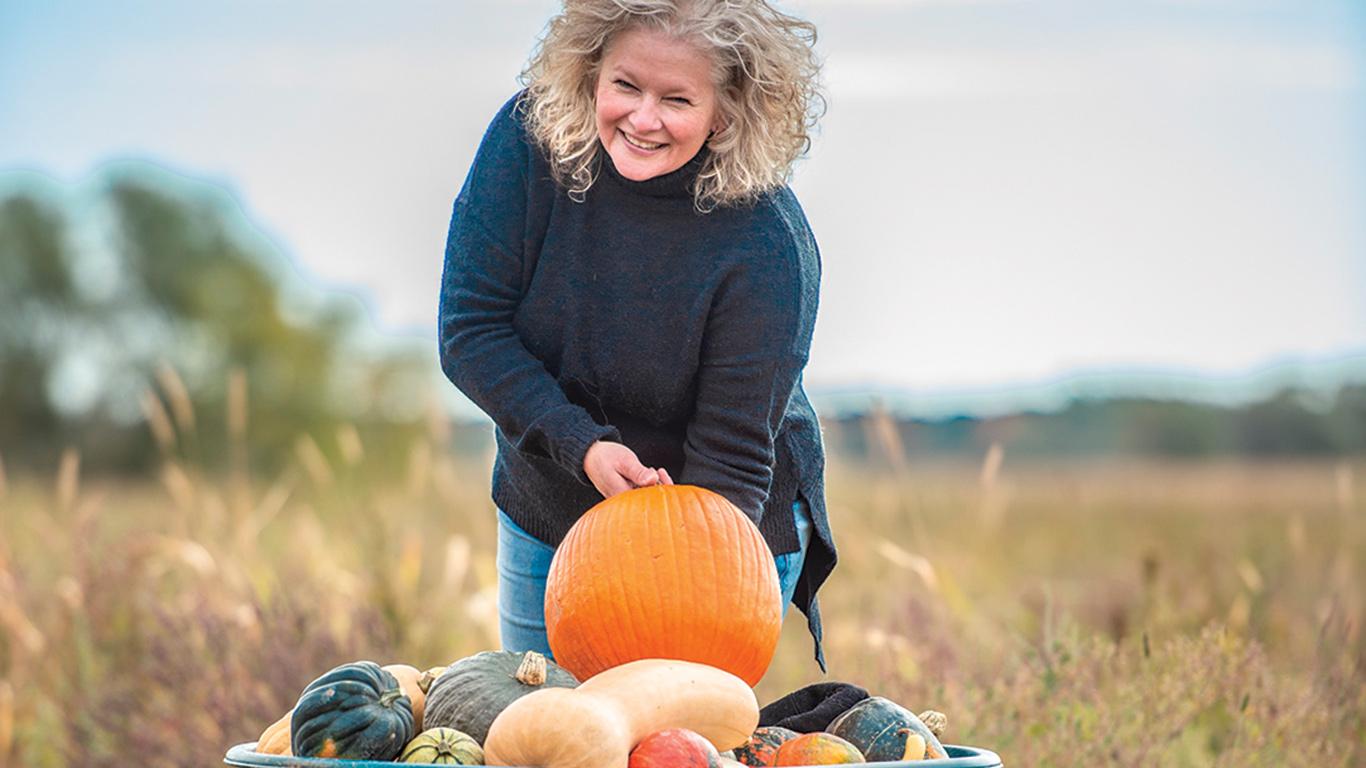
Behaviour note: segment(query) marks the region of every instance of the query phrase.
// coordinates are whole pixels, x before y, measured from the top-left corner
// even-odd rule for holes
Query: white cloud
[[[1330,45],[1281,45],[1194,40],[1154,40],[1102,49],[1043,50],[834,51],[826,62],[826,81],[836,98],[864,99],[974,97],[1107,93],[1136,90],[1178,95],[1199,95],[1221,90],[1277,90],[1346,91],[1360,87],[1350,52]]]
[[[462,73],[498,67],[514,67],[526,56],[523,50],[482,50],[465,47],[455,50],[406,49],[396,46],[341,47],[327,44],[218,43],[198,46],[192,54],[173,45],[132,51],[118,59],[104,76],[110,83],[142,89],[158,85],[195,85],[252,91],[269,90],[384,94],[427,89],[434,83],[450,84],[463,81]]]
[[[1102,81],[1093,70],[1082,67],[1076,56],[1058,52],[1015,52],[1007,53],[959,51],[955,52],[883,52],[833,53],[826,62],[825,79],[835,97],[883,99],[996,96],[1023,93],[1035,94],[1082,91],[1101,86]]]
[[[1215,41],[1187,41],[1183,43],[1156,45],[1135,52],[1130,56],[1135,64],[1149,64],[1155,78],[1165,85],[1191,91],[1205,91],[1223,88],[1256,88],[1274,90],[1348,91],[1358,86],[1352,55],[1346,50],[1336,46],[1250,43],[1230,43]]]

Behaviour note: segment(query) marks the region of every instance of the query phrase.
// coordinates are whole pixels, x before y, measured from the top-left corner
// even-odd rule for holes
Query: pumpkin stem
[[[417,684],[419,688],[424,694],[429,692],[431,686],[436,679],[439,673],[435,673],[430,669],[423,672],[417,680]]]
[[[944,713],[933,710],[927,710],[919,714],[920,719],[936,738],[942,738],[947,728],[947,717]]]
[[[517,681],[525,685],[536,687],[543,685],[546,679],[547,663],[544,655],[534,651],[527,651],[514,676]]]
[[[379,702],[380,706],[387,708],[391,707],[394,702],[405,695],[401,687],[385,690],[381,695]]]

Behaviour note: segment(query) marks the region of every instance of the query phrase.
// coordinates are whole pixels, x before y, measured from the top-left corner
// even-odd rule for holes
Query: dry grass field
[[[775,663],[756,691],[762,704],[811,681],[851,681],[915,709],[937,708],[949,716],[948,742],[993,748],[1008,766],[1366,766],[1366,463],[1016,463],[1008,453],[970,464],[911,460],[902,470],[877,472],[832,463],[827,494],[842,560],[822,594],[828,675],[816,668],[800,614],[790,613]],[[79,455],[70,452],[54,477],[0,476],[0,767],[210,766],[287,710],[307,682],[338,663],[360,659],[432,667],[496,645],[492,510],[485,463],[458,459],[437,448],[445,438],[438,428],[410,451],[407,478],[379,480],[353,431],[322,439],[334,460],[305,440],[294,467],[277,477],[207,476],[168,445],[161,475],[139,483],[82,477]]]

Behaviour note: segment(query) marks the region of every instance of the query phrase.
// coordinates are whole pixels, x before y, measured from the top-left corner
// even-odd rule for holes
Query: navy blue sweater
[[[440,301],[439,337],[442,368],[453,383],[493,419],[498,451],[491,486],[494,501],[514,522],[541,541],[557,546],[575,520],[603,498],[582,471],[586,451],[595,440],[616,440],[633,449],[646,466],[666,468],[675,482],[705,487],[725,496],[755,521],[776,555],[798,549],[792,507],[800,496],[810,504],[815,532],[793,602],[806,613],[822,666],[816,591],[836,563],[822,491],[824,459],[817,418],[800,385],[816,314],[820,266],[817,247],[797,200],[783,187],[750,204],[697,212],[691,188],[708,149],[673,173],[638,183],[620,176],[604,152],[600,176],[580,203],[554,182],[544,153],[526,132],[518,97],[509,101],[492,121],[457,199],[449,231]]]

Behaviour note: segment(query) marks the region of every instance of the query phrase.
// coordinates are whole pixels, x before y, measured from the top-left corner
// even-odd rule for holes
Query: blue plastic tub
[[[255,741],[234,746],[227,753],[224,764],[238,768],[393,768],[398,764],[390,761],[350,760],[290,757],[255,753]],[[871,764],[891,768],[1002,768],[1002,763],[998,755],[988,750],[977,748],[944,744],[950,758],[933,760],[883,762]]]

